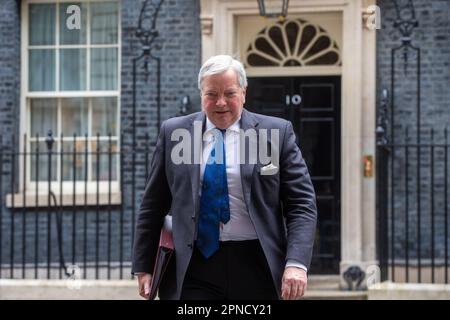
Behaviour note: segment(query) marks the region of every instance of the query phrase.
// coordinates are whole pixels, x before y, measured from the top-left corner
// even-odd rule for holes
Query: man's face
[[[220,129],[225,129],[232,125],[241,115],[245,101],[245,97],[246,89],[240,88],[237,74],[232,68],[222,73],[208,76],[203,79],[201,92],[202,106],[203,109],[212,123]]]

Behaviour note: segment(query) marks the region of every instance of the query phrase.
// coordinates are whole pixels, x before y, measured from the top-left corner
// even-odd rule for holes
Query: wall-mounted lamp
[[[289,0],[277,0],[271,1],[261,0],[257,0],[258,2],[260,16],[267,17],[273,17],[282,19],[286,18],[288,11]],[[270,6],[268,5],[270,2]]]

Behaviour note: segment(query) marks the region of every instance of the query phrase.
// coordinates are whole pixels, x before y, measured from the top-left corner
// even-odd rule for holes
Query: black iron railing
[[[31,150],[30,143],[25,135],[22,151],[0,146],[0,278],[63,278],[73,275],[74,269],[78,269],[80,277],[86,279],[121,279],[130,277],[130,259],[134,226],[132,220],[148,175],[149,162],[154,146],[147,134],[140,148],[122,147],[109,136],[103,139],[105,143],[101,146],[101,139],[98,135],[92,138],[73,136],[71,140],[72,149],[66,149],[60,146],[65,137],[54,138],[50,132],[45,141],[45,150],[37,142]],[[133,198],[129,197],[133,190],[141,191]],[[140,178],[131,179],[131,172]],[[124,163],[129,169],[125,172]],[[35,141],[41,140],[36,136]]]
[[[448,129],[438,130],[432,128],[422,132],[422,139],[419,144],[410,134],[411,129],[404,128],[403,141],[398,141],[394,144],[388,142],[378,144],[378,197],[379,226],[379,255],[382,272],[382,279],[403,282],[449,283],[448,279],[449,271],[448,246],[449,238],[448,225],[450,204],[448,194],[449,178],[449,150],[450,146]],[[441,137],[438,142],[436,136]]]

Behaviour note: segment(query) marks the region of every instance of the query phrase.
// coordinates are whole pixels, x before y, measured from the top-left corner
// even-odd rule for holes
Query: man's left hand
[[[283,275],[282,282],[282,286],[281,290],[282,290],[281,296],[283,300],[295,300],[301,298],[304,294],[306,290],[307,284],[307,276],[306,271],[300,268],[294,267],[286,267]]]

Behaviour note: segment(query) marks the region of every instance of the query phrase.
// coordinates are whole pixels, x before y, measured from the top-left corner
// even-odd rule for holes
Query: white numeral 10
[[[293,104],[294,105],[299,105],[301,103],[301,99],[302,100],[300,95],[296,94],[296,95],[289,96],[291,95],[286,95],[286,104],[289,105]]]

